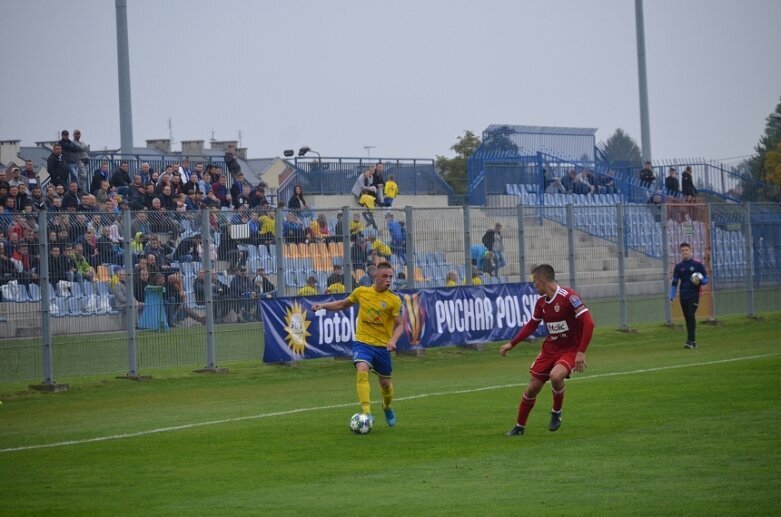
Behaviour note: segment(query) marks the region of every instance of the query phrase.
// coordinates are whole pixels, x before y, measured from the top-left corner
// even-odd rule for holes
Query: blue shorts
[[[372,346],[357,341],[353,343],[352,354],[353,363],[363,362],[367,363],[376,374],[383,377],[390,377],[392,373],[391,353],[384,347]]]

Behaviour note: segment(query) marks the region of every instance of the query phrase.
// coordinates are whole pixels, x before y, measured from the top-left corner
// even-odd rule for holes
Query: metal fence
[[[526,281],[533,264],[551,263],[561,284],[577,289],[589,305],[599,326],[629,327],[640,323],[676,321],[678,308],[667,299],[670,276],[680,242],[691,242],[695,256],[704,262],[712,277],[699,316],[711,319],[727,314],[753,314],[781,310],[781,235],[778,205],[663,205],[653,212],[647,205],[595,204],[566,206],[455,207],[431,209],[396,208],[370,211],[355,207],[332,210],[229,211],[104,213],[45,212],[14,216],[6,222],[0,265],[2,271],[0,313],[0,382],[41,379],[44,386],[64,377],[116,372],[133,377],[153,368],[176,366],[203,367],[210,371],[230,361],[261,359],[263,339],[258,307],[266,297],[345,292],[370,280],[373,263],[388,259],[396,268],[395,288],[430,288],[464,284]],[[497,249],[497,235],[486,232],[499,229],[503,250]]]
[[[357,179],[366,168],[373,168],[376,163],[382,163],[384,167],[383,177],[387,181],[392,175],[401,192],[407,195],[453,195],[452,189],[442,178],[436,170],[434,160],[428,159],[366,158],[335,158],[327,157],[319,158],[296,157],[293,161],[295,173],[283,180],[278,190],[279,199],[286,200],[292,196],[294,187],[300,184],[306,195],[350,194]]]

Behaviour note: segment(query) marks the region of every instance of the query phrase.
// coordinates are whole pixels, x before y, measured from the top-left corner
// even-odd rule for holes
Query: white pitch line
[[[209,421],[160,428],[130,433],[126,433],[78,440],[73,440],[44,444],[31,445],[0,449],[0,453],[5,453],[67,446],[123,439],[221,424],[283,416],[307,412],[335,409],[354,406],[355,402],[296,409]],[[586,380],[618,376],[648,373],[667,370],[720,364],[748,360],[758,359],[781,355],[781,351],[778,353],[748,356],[710,361],[618,372],[604,373],[572,378],[567,381]],[[524,386],[526,382],[440,392],[435,392],[396,398],[397,401],[410,400],[440,396],[454,395]]]

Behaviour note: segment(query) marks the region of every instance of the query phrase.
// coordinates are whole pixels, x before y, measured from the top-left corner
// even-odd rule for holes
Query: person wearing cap
[[[300,288],[297,293],[298,296],[307,296],[320,294],[317,288],[318,286],[316,277],[311,276],[306,280],[306,285]]]

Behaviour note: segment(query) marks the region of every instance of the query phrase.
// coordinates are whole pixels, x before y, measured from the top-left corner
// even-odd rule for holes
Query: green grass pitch
[[[428,350],[425,357],[398,357],[393,361],[398,427],[386,427],[378,402],[374,406],[378,419],[371,434],[357,437],[348,430],[348,418],[358,410],[352,365],[346,360],[314,360],[290,367],[235,362],[227,375],[199,375],[183,369],[151,371],[147,382],[118,381],[111,376],[58,380],[71,384],[68,393],[51,394],[26,393],[22,385],[0,384],[0,515],[624,515],[776,515],[781,501],[781,395],[776,375],[781,367],[781,315],[771,315],[760,321],[729,317],[719,326],[700,325],[697,351],[684,350],[684,331],[656,325],[641,326],[634,335],[598,327],[588,355],[588,370],[568,380],[562,428],[554,434],[547,431],[551,391],[545,387],[529,420],[526,436],[509,438],[504,435],[514,422],[517,404],[539,343],[524,343],[503,359],[494,343],[481,352],[459,348]],[[372,379],[372,398],[380,396],[376,381]]]

